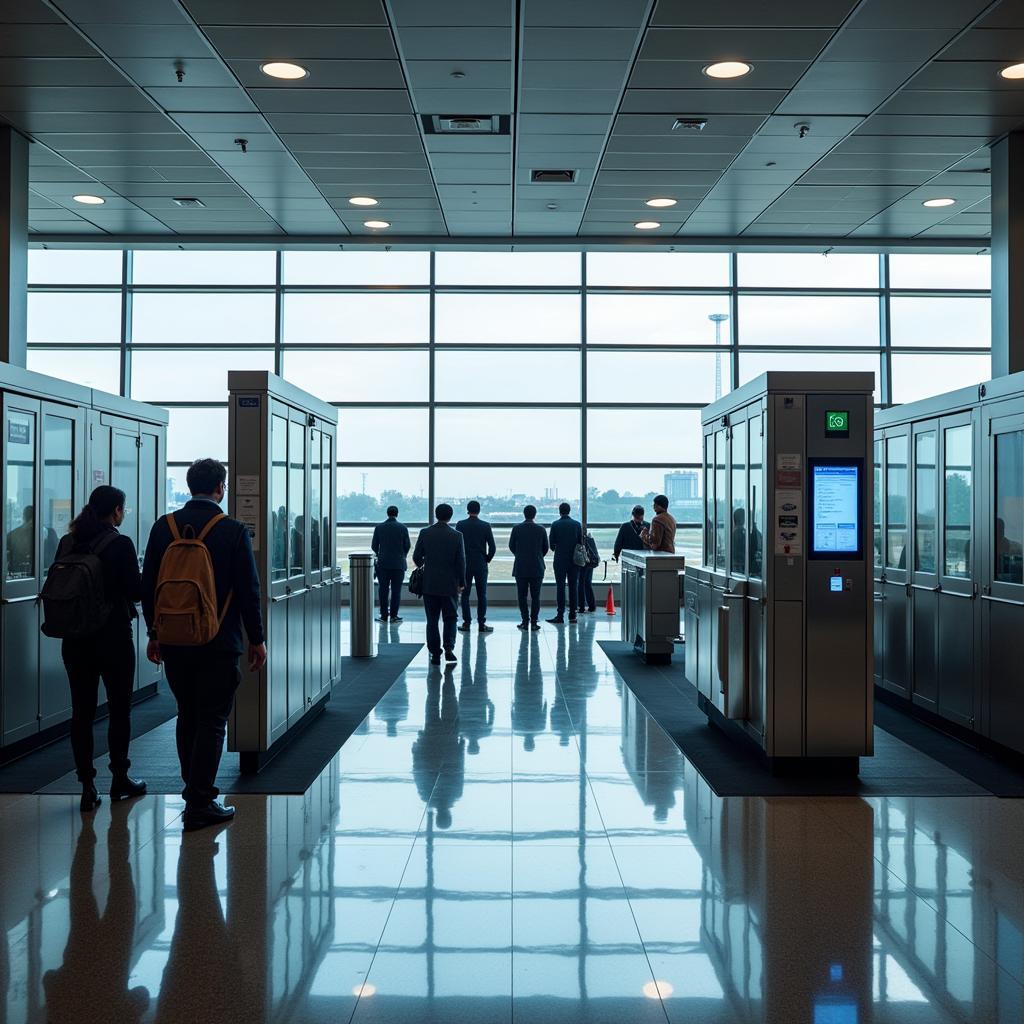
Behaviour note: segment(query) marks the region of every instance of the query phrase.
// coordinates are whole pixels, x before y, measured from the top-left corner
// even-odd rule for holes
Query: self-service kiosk
[[[0,761],[19,755],[30,747],[53,738],[71,717],[70,694],[59,641],[40,634],[41,610],[37,599],[61,538],[95,486],[111,484],[126,492],[125,519],[119,531],[133,539],[141,566],[151,528],[166,506],[166,434],[168,415],[164,409],[102,392],[6,364],[0,364],[0,407],[2,411],[0,494],[2,498],[2,586],[0,590]],[[134,690],[139,698],[155,692],[161,670],[145,658],[144,632],[136,621],[137,670]]]
[[[702,414],[705,519],[702,566],[687,566],[685,580],[686,672],[698,691],[699,705],[718,723],[732,722],[772,759],[828,758],[834,766],[856,770],[856,758],[872,754],[872,593],[868,559],[871,546],[872,479],[869,472],[874,380],[869,373],[767,373],[706,408]]]
[[[229,724],[229,749],[240,753],[242,771],[256,771],[300,722],[323,706],[340,671],[340,581],[336,561],[334,504],[337,443],[337,409],[266,371],[230,371],[229,376],[229,514],[248,525],[260,578],[269,660],[259,674],[244,673]]]

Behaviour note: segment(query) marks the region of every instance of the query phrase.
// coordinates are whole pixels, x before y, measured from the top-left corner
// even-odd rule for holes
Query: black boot
[[[102,801],[92,780],[82,782],[82,794],[80,804],[80,812],[85,813],[90,812],[96,809]]]
[[[144,780],[131,778],[127,774],[122,776],[116,776],[112,779],[110,791],[111,800],[116,801],[145,795],[147,791],[147,785]]]

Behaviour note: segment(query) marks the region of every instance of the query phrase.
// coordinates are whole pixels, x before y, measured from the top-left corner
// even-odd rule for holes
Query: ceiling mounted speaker
[[[576,170],[569,170],[535,169],[531,171],[531,182],[538,183],[561,183],[566,184],[575,182]]]

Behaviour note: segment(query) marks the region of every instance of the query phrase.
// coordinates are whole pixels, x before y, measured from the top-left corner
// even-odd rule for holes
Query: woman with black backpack
[[[81,811],[91,811],[101,803],[94,782],[93,727],[98,700],[99,682],[102,677],[109,707],[108,744],[112,777],[110,795],[113,801],[145,794],[146,782],[129,777],[130,718],[136,659],[132,620],[138,616],[134,605],[141,599],[142,586],[136,549],[132,540],[117,531],[124,519],[126,494],[119,489],[105,484],[94,489],[88,501],[61,542],[42,593],[46,616],[45,633],[62,637],[62,657],[68,675],[72,700],[71,740],[78,777],[82,783]],[[92,579],[97,568],[100,579]]]

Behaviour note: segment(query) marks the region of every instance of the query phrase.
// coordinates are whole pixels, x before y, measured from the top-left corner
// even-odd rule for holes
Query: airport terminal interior
[[[980,0],[494,0],[0,0],[0,1022],[7,1024],[654,1022],[662,1024],[1022,1024],[1024,1014],[1024,1]],[[131,770],[149,791],[112,800],[104,688],[93,730],[98,807],[85,811],[70,739],[71,691],[46,592],[61,540],[97,486],[118,487],[141,567],[155,525],[190,499],[189,466],[207,457],[227,466],[223,508],[252,547],[268,660],[254,672],[243,660],[216,784],[233,820],[191,828],[176,745],[177,701],[134,622]],[[485,592],[470,587],[453,645],[435,659],[428,610],[457,602],[428,555],[421,599],[406,561],[397,606],[380,606],[378,528],[393,505],[414,546],[466,518],[473,500],[494,534]],[[537,577],[514,534],[528,505],[553,538],[564,502],[581,531],[546,555],[536,629],[519,604],[520,584]]]

